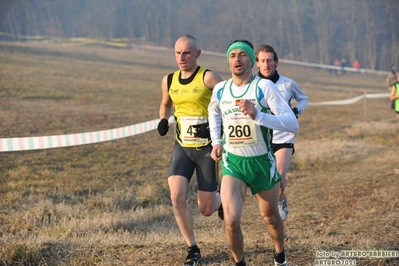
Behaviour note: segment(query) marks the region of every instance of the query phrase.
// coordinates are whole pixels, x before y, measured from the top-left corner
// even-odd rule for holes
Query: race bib
[[[255,124],[252,119],[244,118],[245,119],[229,120],[225,127],[225,131],[226,141],[230,147],[234,147],[251,146],[257,144],[257,137],[256,133]]]
[[[201,138],[195,137],[195,134],[197,130],[194,126],[195,125],[206,123],[207,121],[206,117],[193,117],[189,116],[191,117],[182,117],[180,118],[181,130],[181,140],[183,145],[199,145],[197,146],[205,145],[209,143],[209,139],[205,138]]]

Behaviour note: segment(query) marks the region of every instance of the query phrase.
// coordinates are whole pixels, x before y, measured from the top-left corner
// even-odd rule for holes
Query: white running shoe
[[[287,207],[287,203],[286,196],[283,200],[279,201],[278,206],[279,213],[281,217],[282,220],[285,221],[287,217],[289,212]]]

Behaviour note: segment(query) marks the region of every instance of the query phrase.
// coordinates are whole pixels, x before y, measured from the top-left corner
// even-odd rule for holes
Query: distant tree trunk
[[[297,0],[293,0],[293,12],[294,10],[293,17],[294,21],[297,31],[296,43],[298,44],[299,48],[299,55],[300,55],[302,59],[307,60],[307,55],[304,48],[305,45],[302,30],[300,17],[299,19],[299,13],[300,11],[298,7]]]
[[[329,47],[330,39],[330,29],[329,22],[330,24],[329,13],[330,8],[331,10],[330,2],[322,2],[319,0],[314,0],[315,14],[316,14],[315,21],[317,21],[316,26],[318,38],[318,42],[320,57],[320,61],[327,64],[331,63],[330,52],[330,45]]]
[[[46,35],[52,36],[53,37],[57,37],[59,30],[57,26],[57,20],[55,16],[53,14],[53,10],[51,6],[51,3],[47,1],[45,5],[45,17],[47,18],[46,20],[48,21],[46,29],[47,29],[47,31]]]
[[[276,53],[283,55],[285,52],[286,54],[286,47],[285,43],[287,43],[279,38],[276,38],[277,45],[278,46],[274,48],[277,49],[278,52]],[[275,25],[277,33],[278,32],[284,33],[285,29],[284,22],[284,16],[278,16],[278,18]],[[280,0],[279,2],[278,0],[278,13],[281,13],[281,10],[283,10],[283,5]],[[285,37],[283,33],[283,38]]]
[[[359,5],[359,3],[356,4],[356,0],[352,0],[348,3],[347,14],[347,23],[348,27],[346,27],[347,31],[347,47],[349,63],[355,61],[353,60],[357,59],[356,53],[357,55],[356,46],[357,48],[356,42],[358,39],[358,34],[360,25],[356,23],[356,18],[362,14],[357,14],[357,10],[356,5]]]
[[[127,34],[129,39],[133,39],[135,35],[135,32],[133,24],[131,17],[131,14],[125,10],[124,14],[126,26]]]
[[[171,28],[173,27],[173,22],[172,24],[171,19],[173,16],[173,7],[172,9],[173,4],[172,1],[168,0],[167,1],[165,5],[164,23],[163,26],[165,30],[163,34],[163,42],[168,45],[173,45],[174,40],[172,40],[172,32]]]
[[[370,6],[368,2],[365,2],[364,8],[364,12],[367,23],[365,23],[366,31],[365,29],[366,34],[365,35],[365,43],[367,60],[367,64],[368,68],[375,69],[376,64],[377,52],[377,47],[376,42],[377,44],[376,32],[377,26],[376,28],[376,23],[372,14],[370,11]]]
[[[18,36],[16,37],[19,41],[20,37],[18,37],[22,34],[20,21],[18,19],[18,9],[14,7],[16,6],[11,6],[9,16],[10,16],[9,23],[11,31],[11,34]]]
[[[284,16],[281,20],[282,28],[282,33],[283,39],[286,38],[286,40],[283,40],[287,42],[287,54],[289,54],[293,56],[295,53],[294,42],[293,37],[292,30],[289,26],[289,20],[287,25],[285,22],[285,18]],[[285,14],[283,13],[286,12],[286,8],[285,7],[281,1],[279,1],[279,11],[281,14]]]
[[[398,67],[399,54],[398,33],[398,28],[399,22],[398,16],[399,8],[397,3],[391,0],[388,4],[387,10],[392,12],[389,12],[389,22],[390,20],[389,26],[391,27],[386,27],[390,29],[391,46],[390,53],[389,53],[391,56],[389,64],[393,64],[397,66]]]

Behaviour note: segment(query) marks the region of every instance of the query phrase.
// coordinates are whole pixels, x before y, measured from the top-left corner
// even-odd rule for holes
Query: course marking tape
[[[31,137],[9,138],[0,138],[0,152],[5,152],[44,149],[57,148],[62,147],[73,146],[103,142],[132,136],[144,133],[156,129],[159,122],[159,119],[149,121],[124,127],[99,131],[63,135],[43,136]],[[309,102],[308,105],[320,106],[333,105],[342,105],[354,103],[364,98],[384,98],[389,97],[390,93],[385,93],[369,94],[365,93],[365,94],[352,98],[343,100],[320,102],[315,103]],[[174,117],[170,115],[169,122],[171,124],[175,122]]]
[[[365,94],[352,98],[343,100],[332,101],[320,102],[315,103],[309,102],[308,105],[315,105],[319,106],[324,105],[342,105],[351,104],[361,100],[361,99],[366,98],[386,98],[390,96],[390,94],[389,93],[385,93],[369,94],[365,93]]]
[[[0,152],[20,151],[27,150],[47,149],[88,144],[96,143],[114,140],[144,133],[156,129],[159,122],[159,119],[149,121],[124,127],[99,131],[63,135],[43,136],[30,137],[10,138],[0,138]],[[171,124],[175,122],[174,118],[172,115],[169,119],[169,123]]]

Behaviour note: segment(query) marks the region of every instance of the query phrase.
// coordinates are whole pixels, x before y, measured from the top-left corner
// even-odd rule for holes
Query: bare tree
[[[258,0],[182,1],[177,4],[172,0],[155,1],[139,0],[88,0],[76,1],[54,0],[29,1],[23,0],[1,0],[0,5],[0,32],[6,32],[0,38],[5,39],[6,34],[22,39],[21,35],[39,35],[53,37],[125,38],[143,38],[154,44],[170,46],[179,35],[187,33],[195,35],[202,43],[201,48],[216,51],[224,51],[229,42],[237,38],[247,38],[255,44],[268,43],[276,48],[281,58],[301,59],[307,61],[329,63],[336,57],[345,57],[349,60],[358,59],[364,67],[388,70],[391,63],[398,64],[399,50],[399,31],[397,30],[399,9],[399,1],[395,0],[376,1],[372,0],[337,0],[333,1],[317,0],[308,1],[294,0]]]
[[[292,0],[293,14],[292,12],[293,20],[294,24],[297,31],[296,33],[297,37],[297,45],[299,48],[298,54],[301,55],[304,60],[307,60],[307,55],[304,48],[305,46],[305,40],[303,36],[302,27],[301,21],[299,17],[301,11],[299,6],[297,2],[297,0]]]
[[[314,0],[315,17],[316,25],[316,29],[318,37],[318,43],[320,62],[329,64],[332,61],[330,57],[330,41],[331,43],[330,34],[331,33],[330,26],[330,14],[329,10],[331,10],[330,2],[322,2],[318,0]]]

